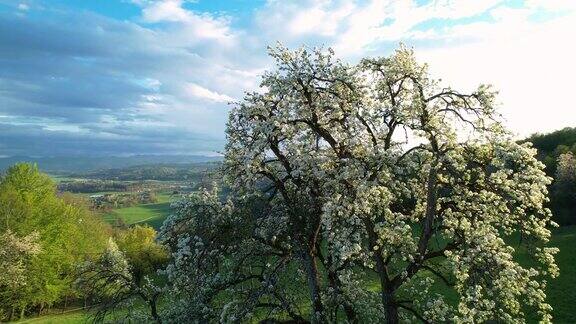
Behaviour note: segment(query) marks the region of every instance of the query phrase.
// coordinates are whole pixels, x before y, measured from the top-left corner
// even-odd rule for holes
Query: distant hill
[[[556,150],[558,146],[562,145],[567,147],[571,147],[576,144],[576,128],[567,127],[560,130],[545,134],[533,134],[525,140],[534,143],[534,147],[538,148],[540,153],[548,154],[552,153]]]
[[[207,172],[211,171],[217,168],[221,164],[218,162],[197,162],[195,163],[184,163],[174,164],[165,163],[131,166],[123,168],[104,169],[82,173],[75,173],[69,174],[70,177],[79,178],[105,180],[132,181],[154,180],[167,181],[188,181],[193,180],[197,181],[205,176]]]
[[[561,225],[572,225],[576,224],[576,185],[572,182],[559,182],[557,175],[558,158],[562,154],[570,152],[576,155],[576,128],[566,128],[546,134],[535,134],[524,140],[532,142],[534,147],[538,150],[538,159],[542,161],[546,166],[546,173],[554,179],[549,189],[550,202],[548,206],[553,211],[553,220]]]
[[[551,176],[553,176],[556,170],[557,159],[560,154],[570,151],[576,154],[576,128],[566,128],[545,134],[534,134],[522,141],[523,142],[531,142],[538,151],[538,159],[542,161],[546,166],[546,172]]]
[[[0,158],[0,170],[4,170],[8,167],[19,162],[27,162],[36,163],[41,171],[52,173],[81,173],[105,169],[125,168],[128,167],[155,164],[184,164],[221,161],[222,157],[215,157],[192,155],[136,155],[134,156],[120,157],[116,156],[102,157],[72,156],[44,157],[39,157],[17,156]]]

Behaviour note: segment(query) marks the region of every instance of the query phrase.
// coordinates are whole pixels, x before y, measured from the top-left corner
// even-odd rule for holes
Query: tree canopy
[[[550,207],[553,213],[553,220],[561,225],[569,225],[576,224],[576,186],[572,180],[570,175],[576,167],[576,161],[573,157],[576,153],[576,128],[566,128],[546,134],[535,134],[524,140],[526,142],[531,142],[538,151],[537,157],[546,165],[545,172],[555,179],[550,187]]]
[[[15,164],[0,179],[0,246],[0,264],[8,264],[7,268],[1,266],[0,281],[0,320],[9,319],[16,316],[15,312],[20,312],[20,317],[32,309],[41,309],[57,302],[66,296],[73,294],[72,284],[75,279],[76,265],[83,260],[90,258],[104,249],[109,232],[107,227],[84,207],[69,200],[57,197],[55,185],[48,176],[39,172],[36,166],[28,164]]]
[[[109,239],[106,249],[98,258],[85,262],[80,268],[80,275],[76,284],[90,296],[94,303],[91,308],[94,312],[93,316],[94,322],[101,322],[109,320],[120,322],[130,319],[140,322],[161,322],[158,312],[158,302],[161,297],[162,289],[156,282],[155,277],[156,271],[165,264],[167,257],[165,249],[156,242],[156,233],[154,229],[148,226],[137,225],[124,231],[119,232],[117,236],[118,245],[113,237]],[[141,308],[142,302],[146,306]]]
[[[236,321],[254,317],[274,321],[288,318],[300,322],[321,322],[377,320],[396,323],[402,320],[474,322],[490,321],[521,322],[528,312],[538,313],[543,321],[550,321],[550,307],[545,300],[546,278],[559,274],[553,258],[557,250],[546,246],[550,236],[550,211],[545,208],[549,181],[530,144],[517,144],[500,123],[495,106],[496,92],[486,84],[471,93],[462,93],[430,77],[426,65],[417,62],[411,49],[402,47],[389,57],[364,59],[354,66],[335,59],[333,51],[300,49],[293,52],[279,46],[269,52],[276,62],[276,69],[264,74],[260,92],[249,93],[230,113],[223,173],[234,194],[224,201],[217,191],[198,193],[179,203],[173,216],[164,224],[161,237],[175,255],[167,269],[177,301],[171,305],[170,315],[180,319]],[[514,257],[517,244],[524,245],[535,262],[529,267],[519,264]],[[302,310],[302,300],[308,300],[308,310]]]

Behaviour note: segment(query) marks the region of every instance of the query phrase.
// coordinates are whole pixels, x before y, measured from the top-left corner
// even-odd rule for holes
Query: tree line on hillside
[[[20,164],[12,167],[2,176],[0,184],[0,227],[1,239],[4,244],[0,244],[2,259],[5,263],[0,274],[0,318],[8,320],[26,315],[30,311],[41,313],[43,308],[58,302],[66,296],[75,296],[73,287],[75,265],[91,255],[99,253],[105,246],[108,228],[85,209],[76,205],[70,196],[57,197],[55,185],[48,176],[38,172],[37,168],[30,165]],[[16,245],[21,253],[12,250]]]
[[[82,288],[77,283],[81,275],[80,269],[83,264],[99,258],[109,245],[116,240],[121,251],[126,251],[127,255],[137,254],[140,248],[149,249],[150,244],[155,244],[155,233],[153,229],[136,227],[126,230],[113,230],[97,216],[91,213],[81,200],[70,194],[57,195],[55,183],[46,175],[39,172],[36,166],[28,164],[16,164],[8,169],[0,178],[0,270],[0,322],[41,314],[55,307],[66,307],[73,304],[98,303],[99,301],[90,295],[90,291]],[[157,253],[131,259],[133,269],[139,269],[139,263],[157,257]],[[139,231],[145,231],[147,235],[133,235]],[[165,252],[161,252],[163,261],[166,256]],[[138,271],[149,271],[146,267]]]
[[[145,155],[123,156],[63,156],[41,157],[20,156],[4,157],[0,157],[0,170],[4,170],[17,163],[29,163],[38,164],[43,171],[51,173],[61,173],[65,174],[74,173],[86,173],[94,170],[115,169],[142,165],[161,164],[178,165],[215,162],[221,161],[221,157],[215,156],[211,157],[207,156],[181,155]]]
[[[89,196],[90,204],[91,209],[101,211],[110,211],[113,209],[136,206],[137,205],[154,203],[158,202],[157,196],[154,192],[148,191],[142,192],[118,193],[109,193]]]
[[[522,141],[525,142],[531,142],[538,151],[537,157],[546,165],[546,172],[549,176],[553,177],[556,173],[559,158],[561,154],[571,152],[576,155],[576,128],[566,128],[545,134],[535,134]]]
[[[123,168],[99,170],[85,173],[71,175],[71,176],[81,178],[107,180],[130,181],[156,180],[161,181],[193,181],[197,182],[204,177],[206,177],[210,171],[218,167],[220,163],[215,162],[211,163],[175,164],[167,164],[147,165],[135,166]]]
[[[548,134],[535,134],[525,140],[532,143],[534,147],[538,150],[538,157],[546,166],[545,170],[548,175],[554,179],[549,188],[550,196],[550,202],[549,206],[553,213],[553,220],[562,225],[576,225],[576,128],[565,128]]]
[[[74,180],[70,181],[63,181],[58,183],[57,187],[60,192],[82,193],[92,193],[112,191],[124,192],[129,191],[136,191],[142,189],[142,184],[108,180]]]

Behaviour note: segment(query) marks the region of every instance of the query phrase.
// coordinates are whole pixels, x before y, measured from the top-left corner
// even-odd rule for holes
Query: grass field
[[[88,313],[82,310],[76,311],[60,314],[55,314],[42,316],[42,317],[26,319],[16,323],[25,324],[23,323],[46,324],[69,324],[84,323],[88,322]]]
[[[576,226],[568,226],[557,229],[554,233],[552,241],[552,245],[558,247],[560,251],[556,258],[557,263],[560,269],[560,276],[554,280],[549,282],[547,292],[548,301],[554,309],[553,314],[553,323],[576,323]]]
[[[78,178],[74,178],[62,175],[52,174],[48,174],[48,175],[54,182],[59,183],[65,181],[67,181],[82,180]]]
[[[574,303],[576,300],[576,226],[570,226],[554,230],[555,231],[550,245],[560,248],[560,252],[556,258],[561,273],[559,277],[553,280],[548,283],[547,296],[548,302],[553,306],[553,323],[576,323],[576,313]],[[40,318],[23,321],[20,323],[82,323],[86,322],[87,314],[81,311],[59,315],[52,315],[44,316]],[[533,316],[529,316],[528,323],[536,323],[537,319]],[[168,203],[166,202],[159,202],[161,203],[149,205],[160,205]],[[125,212],[126,217],[131,214]],[[148,211],[149,215],[153,212]]]
[[[104,219],[113,224],[115,220],[120,219],[128,225],[141,224],[148,224],[158,230],[161,226],[164,220],[170,214],[170,203],[171,197],[166,194],[158,194],[158,203],[144,204],[136,206],[116,209],[104,215]]]

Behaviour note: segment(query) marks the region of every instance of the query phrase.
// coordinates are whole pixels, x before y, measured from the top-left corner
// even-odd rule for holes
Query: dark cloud
[[[186,84],[217,85],[209,91],[228,96],[240,97],[248,81],[244,67],[236,66],[225,59],[226,53],[219,50],[218,42],[186,40],[183,34],[176,34],[173,30],[146,28],[130,21],[120,21],[85,12],[80,13],[43,10],[41,14],[17,15],[12,12],[0,12],[0,118],[0,155],[123,154],[195,153],[222,150],[224,142],[224,126],[228,108],[225,103],[195,96],[187,92]],[[238,56],[241,51],[232,50],[228,44],[225,49]]]
[[[100,156],[150,153],[157,154],[198,154],[213,155],[218,152],[215,148],[223,147],[224,142],[222,138],[209,137],[204,134],[198,134],[171,127],[157,127],[146,129],[134,129],[123,136],[115,134],[106,134],[76,133],[64,131],[51,131],[36,125],[22,125],[0,124],[0,133],[2,137],[0,144],[0,151],[3,156],[21,155],[38,156],[56,156],[77,155]]]
[[[99,114],[123,115],[126,111],[137,107],[143,95],[153,94],[153,90],[137,82],[145,78],[149,70],[137,64],[143,61],[142,56],[150,55],[148,32],[127,23],[121,23],[91,15],[81,16],[84,20],[78,20],[77,16],[51,18],[1,17],[0,22],[0,57],[2,68],[0,75],[2,111],[15,115],[49,116],[66,118],[73,122],[78,118],[85,119],[84,115],[97,118]]]

